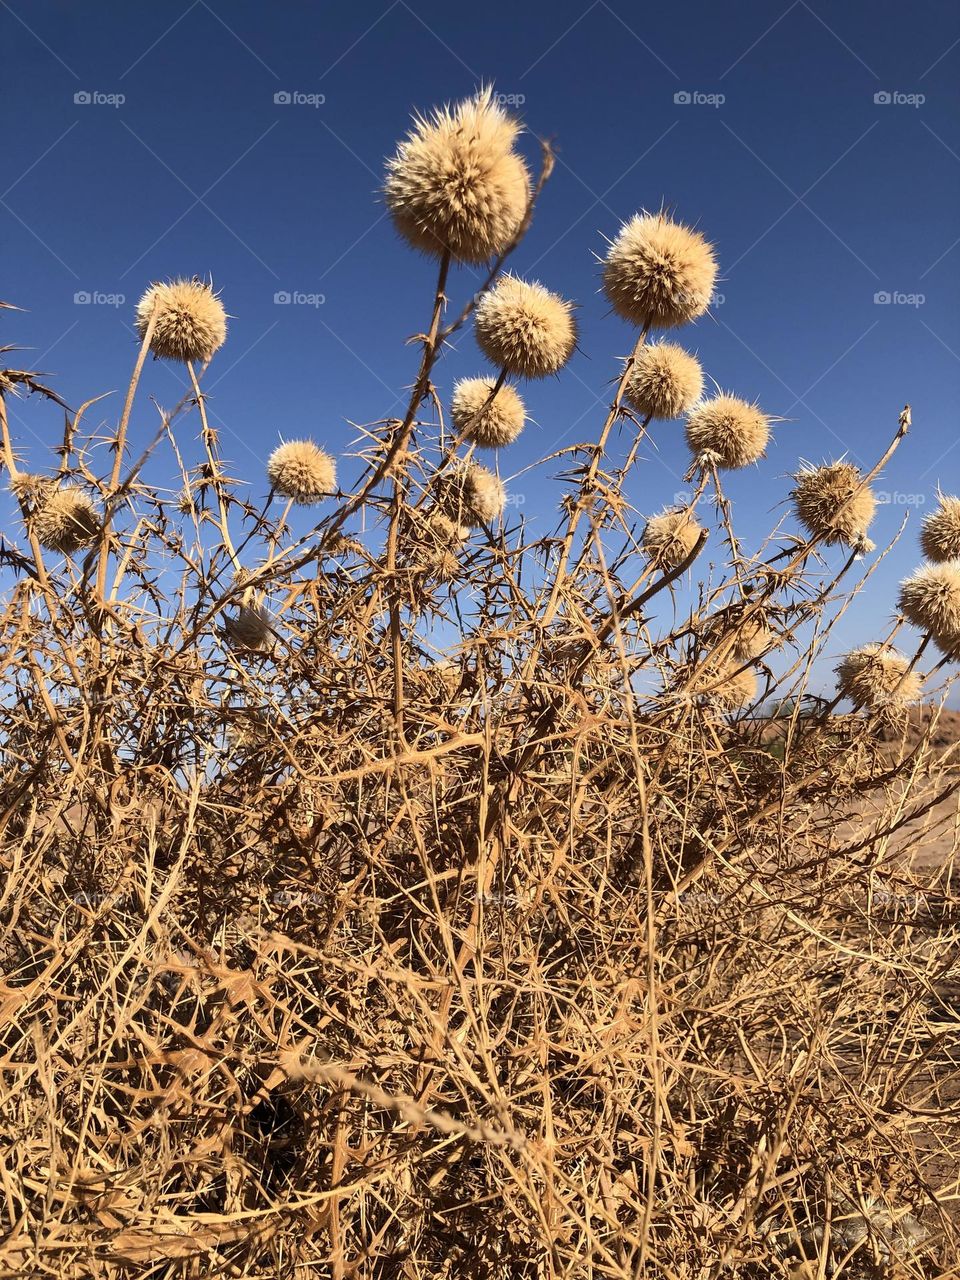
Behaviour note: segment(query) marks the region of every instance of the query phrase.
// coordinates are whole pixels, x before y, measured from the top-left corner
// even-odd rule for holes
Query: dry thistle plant
[[[0,372],[3,465],[18,519],[5,529],[0,739],[3,1275],[168,1280],[206,1277],[761,1280],[765,1277],[947,1277],[957,1258],[960,1042],[955,854],[956,746],[937,746],[936,675],[920,665],[930,639],[948,656],[960,650],[960,545],[952,506],[924,523],[925,566],[901,588],[897,626],[842,658],[834,703],[807,694],[839,617],[855,607],[875,561],[861,563],[875,480],[907,428],[866,473],[844,463],[799,474],[794,499],[803,531],[745,548],[721,476],[777,450],[768,411],[733,393],[703,402],[699,360],[662,338],[707,312],[718,266],[714,246],[665,214],[640,213],[614,235],[600,273],[609,300],[634,334],[592,447],[562,456],[554,529],[533,539],[474,448],[510,450],[528,411],[508,378],[537,379],[561,371],[577,343],[571,303],[506,269],[553,167],[548,147],[536,184],[520,151],[521,129],[488,92],[420,119],[387,166],[386,202],[400,235],[437,267],[404,416],[367,425],[352,457],[333,459],[321,441],[281,441],[264,467],[262,508],[242,501],[221,455],[202,389],[204,368],[227,339],[226,314],[212,287],[195,281],[150,286],[136,312],[141,345],[106,469],[92,401],[73,411],[49,458],[18,458],[5,410],[11,396],[31,392],[39,431],[65,403],[29,371]],[[690,502],[635,524],[640,444],[654,422],[680,415],[694,456]],[[144,450],[127,439],[141,371],[148,352],[187,363],[191,389]],[[470,323],[490,369],[450,371],[450,337]],[[318,523],[299,538],[285,520],[291,503],[311,508]],[[924,633],[912,656],[891,648],[904,619]],[[195,426],[204,462],[186,467],[178,443]],[[482,290],[453,276],[458,262],[488,267]],[[696,573],[707,541],[715,548],[712,574]],[[925,691],[925,719],[905,718]]]

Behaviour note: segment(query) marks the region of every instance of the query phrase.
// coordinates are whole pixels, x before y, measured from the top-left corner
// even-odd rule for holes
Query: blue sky
[[[3,340],[22,344],[72,405],[125,384],[135,352],[131,309],[151,279],[211,273],[233,318],[229,340],[208,374],[211,407],[235,471],[263,496],[262,463],[280,435],[309,434],[341,453],[360,424],[390,415],[414,373],[415,352],[404,340],[425,326],[435,269],[398,241],[377,196],[382,167],[415,110],[467,94],[485,80],[513,99],[532,134],[554,138],[559,163],[514,267],[578,302],[582,349],[558,380],[529,385],[524,396],[536,423],[500,461],[506,477],[561,444],[596,437],[611,377],[632,336],[599,295],[596,255],[632,212],[665,204],[715,242],[723,276],[714,313],[680,334],[718,383],[784,418],[766,461],[729,479],[740,532],[749,547],[779,515],[796,462],[848,455],[867,466],[885,449],[904,401],[913,405],[914,430],[877,487],[889,495],[872,532],[880,543],[909,515],[908,531],[837,632],[837,645],[872,638],[890,614],[897,580],[917,564],[916,527],[938,488],[960,490],[957,405],[960,398],[960,76],[960,8],[951,0],[748,1],[650,6],[607,0],[576,6],[490,2],[481,7],[395,0],[391,3],[267,5],[248,0],[181,0],[163,5],[0,0],[4,47],[3,298],[28,310],[3,318]],[[672,500],[688,462],[679,424],[662,424],[629,496],[644,515]],[[26,401],[12,412],[17,443],[36,466],[62,426],[54,410]],[[154,430],[150,393],[167,406],[179,398],[180,371],[160,361],[149,366],[133,428],[134,447]],[[536,530],[552,529],[560,486],[525,476],[516,485]],[[441,389],[485,367],[467,331],[438,371]],[[475,289],[479,273],[459,268],[450,292],[458,303]],[[311,295],[318,304],[274,302],[276,293]],[[115,421],[119,397],[101,407],[104,422]]]

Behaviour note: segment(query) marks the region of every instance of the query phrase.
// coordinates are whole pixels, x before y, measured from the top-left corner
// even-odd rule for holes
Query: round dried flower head
[[[527,282],[511,275],[505,275],[494,288],[482,297],[475,311],[475,333],[480,348],[491,363],[513,375],[528,378],[541,378],[558,371],[568,361],[576,342],[576,328],[571,304],[536,282]]]
[[[868,485],[863,485],[860,470],[852,463],[840,461],[822,466],[805,468],[794,476],[795,486],[791,494],[797,516],[812,537],[820,539],[827,545],[845,544],[858,549],[866,543],[866,532],[875,512],[876,500]]]
[[[704,701],[724,711],[733,711],[753,702],[757,697],[758,682],[756,672],[750,667],[735,661],[717,662],[707,661],[695,676],[692,685],[693,692],[702,696]]]
[[[702,528],[689,512],[681,510],[667,510],[648,521],[642,534],[641,543],[644,552],[657,567],[664,569],[672,569],[680,565],[693,550],[702,532]]]
[[[694,356],[675,344],[660,342],[642,348],[634,363],[624,389],[624,399],[640,416],[666,420],[676,418],[689,411],[700,398],[703,390],[703,373],[699,362]]]
[[[916,672],[908,671],[909,665],[907,658],[889,645],[878,643],[870,643],[854,650],[844,656],[836,668],[838,690],[856,706],[875,711],[894,709],[917,701],[922,681]]]
[[[413,128],[388,164],[384,191],[386,204],[400,233],[418,250],[438,256],[448,249],[455,260],[479,264],[507,248],[522,226],[530,195],[530,177],[525,163],[513,147],[521,127],[493,98],[490,87],[473,98],[435,111],[430,117],[417,117]]]
[[[459,547],[469,533],[469,529],[458,524],[441,510],[433,507],[420,522],[418,531],[422,541],[431,546],[447,549]]]
[[[70,555],[91,544],[101,531],[101,521],[98,509],[92,499],[80,488],[70,484],[45,490],[32,515],[32,528],[41,545],[54,552]]]
[[[156,321],[149,349],[158,357],[187,362],[206,363],[224,343],[227,331],[226,314],[222,304],[210,285],[195,278],[191,280],[180,279],[165,283],[154,283],[141,298],[136,310],[136,326],[141,340],[145,337],[152,314],[156,308]]]
[[[423,571],[437,582],[444,584],[452,582],[460,575],[460,560],[457,554],[450,549],[438,548],[425,553],[420,560],[420,565]]]
[[[458,381],[455,385],[451,403],[451,416],[454,427],[460,433],[466,432],[465,438],[479,447],[494,448],[509,445],[519,437],[525,422],[525,411],[522,399],[512,386],[502,385],[491,402],[486,404],[496,381],[488,378],[473,378]]]
[[[253,592],[246,591],[236,618],[225,618],[226,631],[233,647],[252,651],[269,652],[274,648],[275,640],[270,613],[261,601],[257,599]]]
[[[960,560],[950,560],[935,564],[926,564],[901,583],[898,599],[898,608],[914,626],[930,635],[941,650],[948,655],[960,654]]]
[[[470,530],[458,524],[441,510],[433,508],[426,515],[418,516],[411,531],[414,542],[413,561],[421,571],[440,582],[449,582],[458,575],[460,566],[458,551]]]
[[[506,504],[506,492],[502,483],[494,473],[477,464],[469,464],[446,482],[445,505],[451,518],[460,525],[479,527],[492,523],[501,516]]]
[[[706,455],[721,469],[735,469],[744,467],[756,462],[763,456],[770,437],[769,418],[755,405],[728,394],[720,394],[701,405],[691,413],[686,425],[686,436],[689,448],[695,456]]]
[[[709,307],[717,272],[717,265],[712,246],[697,232],[660,214],[637,214],[623,226],[607,253],[603,269],[603,287],[615,310],[626,319],[640,326],[664,329],[680,326],[702,315]]]
[[[920,538],[922,550],[927,559],[938,564],[947,560],[960,558],[960,497],[940,495],[936,510],[926,515],[922,524]]]
[[[740,662],[752,660],[760,658],[778,645],[779,639],[760,617],[753,617],[745,621],[737,630],[731,650],[733,658]]]
[[[10,475],[9,484],[10,490],[19,502],[35,503],[41,500],[43,495],[56,487],[56,481],[45,475],[18,471]]]
[[[181,490],[177,498],[176,505],[178,512],[183,515],[189,517],[197,515],[198,511],[198,507],[197,500],[195,495],[187,484]]]
[[[781,637],[771,629],[762,613],[754,613],[744,616],[743,607],[731,606],[720,610],[709,619],[704,630],[704,638],[711,647],[722,648],[739,664],[760,658],[782,644]]]
[[[460,666],[449,659],[443,658],[432,663],[428,669],[433,682],[443,691],[448,701],[456,695],[462,680],[462,672]]]
[[[267,464],[267,477],[272,489],[283,497],[291,499],[301,505],[317,504],[336,489],[336,468],[334,459],[311,440],[298,440],[283,443],[272,452]]]

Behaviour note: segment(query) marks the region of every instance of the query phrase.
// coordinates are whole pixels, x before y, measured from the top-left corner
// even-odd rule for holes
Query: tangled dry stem
[[[817,539],[745,555],[722,516],[717,540],[731,552],[720,578],[684,590],[708,530],[665,565],[649,564],[629,512],[636,457],[613,467],[621,391],[588,461],[568,473],[559,529],[532,540],[508,507],[500,529],[470,532],[442,512],[434,394],[448,260],[444,258],[406,417],[369,426],[358,449],[358,476],[302,538],[275,508],[245,505],[226,472],[199,392],[163,420],[165,446],[199,414],[205,463],[176,470],[171,499],[139,480],[141,462],[97,477],[82,411],[69,417],[61,480],[87,485],[112,515],[87,565],[46,552],[30,529],[31,486],[15,485],[24,534],[4,543],[1,859],[3,1273],[34,1277],[321,1277],[648,1278],[945,1276],[957,1253],[958,1054],[955,844],[926,872],[912,859],[960,787],[953,753],[934,750],[935,717],[913,745],[884,747],[869,716],[826,709],[806,695],[809,672],[862,583],[841,591],[842,570],[817,571]],[[6,469],[19,477],[5,414],[0,416]],[[763,656],[776,647],[787,654],[775,678]]]

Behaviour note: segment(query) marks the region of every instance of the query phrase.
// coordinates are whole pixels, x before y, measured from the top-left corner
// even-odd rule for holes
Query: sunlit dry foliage
[[[836,701],[813,696],[811,678],[878,559],[832,546],[860,530],[818,518],[750,546],[737,533],[722,474],[771,452],[767,415],[732,395],[699,407],[700,372],[649,336],[703,314],[717,273],[713,248],[681,224],[641,214],[619,233],[602,269],[610,301],[634,325],[632,354],[595,373],[607,407],[594,431],[563,444],[534,472],[508,464],[525,409],[504,379],[557,372],[575,350],[571,305],[502,271],[553,163],[532,190],[511,123],[489,94],[420,121],[388,167],[387,203],[405,238],[440,261],[414,330],[420,353],[403,416],[366,424],[338,460],[307,440],[279,444],[262,472],[235,478],[224,464],[200,369],[225,339],[223,309],[208,287],[153,286],[137,313],[142,345],[119,422],[92,401],[72,410],[33,373],[0,370],[0,422],[9,511],[4,525],[0,724],[0,1184],[4,1193],[0,1273],[20,1277],[303,1280],[758,1280],[805,1276],[926,1280],[951,1274],[957,1255],[958,1053],[954,746],[938,746],[937,673],[919,665],[930,636],[951,653],[960,639],[960,567],[930,565],[903,587],[899,608],[924,633],[914,656],[892,657],[891,635],[844,658]],[[654,419],[685,412],[695,456],[689,491],[644,525],[656,479],[640,448]],[[187,363],[188,392],[144,441],[138,380],[149,350]],[[491,369],[459,383],[454,339],[472,321]],[[907,431],[902,421],[885,454],[843,489],[851,512]],[[451,262],[492,259],[486,283],[451,278]],[[509,486],[471,455],[493,445]],[[47,457],[19,427],[26,421],[53,446]],[[923,682],[925,719],[904,719]]]

